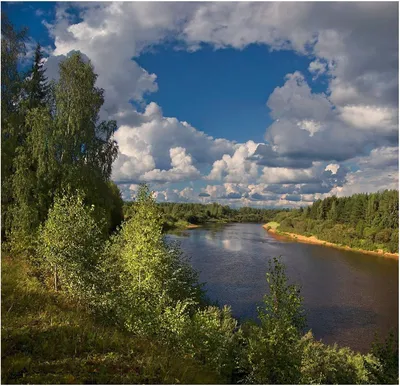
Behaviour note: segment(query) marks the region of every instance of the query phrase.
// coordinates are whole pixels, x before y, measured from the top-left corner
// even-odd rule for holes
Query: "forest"
[[[190,225],[196,225],[214,222],[226,223],[235,222],[249,222],[262,223],[272,221],[278,213],[288,211],[280,209],[261,209],[249,207],[243,207],[236,209],[216,203],[205,204],[195,203],[158,203],[161,212],[163,216],[164,229],[167,230],[177,228],[184,228]],[[123,208],[124,218],[128,219],[132,216],[135,210],[135,202],[125,202]]]
[[[381,250],[391,252],[398,252],[399,240],[399,192],[395,190],[386,190],[382,192],[367,194],[356,194],[349,197],[338,198],[334,196],[314,202],[312,206],[277,214],[273,220],[280,224],[278,231],[300,234],[307,236],[315,236],[322,240],[346,246],[368,250]]]
[[[38,44],[30,70],[21,70],[19,64],[26,51],[27,30],[17,30],[2,13],[1,67],[2,185],[1,195],[2,225],[2,384],[172,384],[265,383],[280,384],[398,384],[398,343],[396,334],[390,334],[385,341],[376,340],[368,354],[357,353],[348,348],[325,344],[315,339],[307,326],[300,288],[287,280],[284,265],[279,257],[270,259],[266,278],[270,289],[258,311],[259,321],[240,324],[232,316],[228,305],[221,308],[209,303],[197,273],[177,244],[168,242],[163,231],[168,210],[179,218],[184,211],[173,205],[158,205],[146,184],[141,187],[129,214],[124,218],[122,198],[118,188],[111,180],[112,165],[119,151],[113,136],[118,122],[99,120],[99,113],[104,101],[104,91],[95,86],[97,76],[91,63],[79,52],[72,53],[59,63],[59,78],[48,82],[43,64],[43,52]],[[235,218],[239,221],[268,220],[270,213],[245,209],[236,212],[213,205],[192,210],[193,217],[203,213],[211,218]],[[295,211],[275,214],[291,217]],[[319,210],[310,208],[310,214],[316,212],[318,222]],[[379,226],[391,227],[385,221]]]

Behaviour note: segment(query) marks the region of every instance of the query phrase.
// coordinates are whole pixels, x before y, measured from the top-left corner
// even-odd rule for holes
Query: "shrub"
[[[332,346],[326,345],[319,341],[315,341],[310,331],[303,337],[301,342],[302,350],[301,373],[300,383],[305,384],[369,384],[369,374],[364,365],[364,358],[361,354],[357,354],[346,348],[339,348],[336,344]],[[366,359],[372,361],[371,356]]]
[[[103,243],[102,223],[95,220],[93,216],[94,206],[86,207],[82,197],[78,192],[77,195],[66,195],[56,198],[54,205],[50,210],[47,220],[39,232],[38,254],[43,258],[44,266],[50,268],[54,276],[54,286],[56,290],[61,287],[75,296],[82,297],[89,296],[97,281],[96,272],[97,261],[102,251]]]
[[[301,331],[305,326],[305,320],[304,311],[301,304],[302,300],[299,294],[299,289],[293,285],[288,285],[284,266],[278,257],[269,262],[270,266],[267,276],[270,292],[264,299],[265,309],[259,309],[260,327],[254,326],[250,327],[245,348],[244,370],[247,374],[245,381],[249,383],[255,383],[259,384],[270,383],[274,384],[281,383],[287,384],[298,383],[300,378],[301,357],[300,342]]]

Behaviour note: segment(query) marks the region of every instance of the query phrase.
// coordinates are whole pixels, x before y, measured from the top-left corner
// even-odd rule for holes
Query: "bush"
[[[203,298],[203,292],[199,284],[197,275],[177,245],[165,241],[163,234],[163,216],[146,185],[142,186],[139,191],[138,198],[134,206],[135,210],[130,219],[123,224],[119,232],[107,243],[98,268],[104,276],[105,287],[99,298],[103,299],[99,305],[103,312],[116,319],[128,330],[143,336],[156,336],[165,340],[171,339],[171,333],[175,327],[167,327],[168,321],[179,320],[186,314],[192,314]]]
[[[399,384],[399,371],[398,334],[395,335],[392,330],[384,342],[379,342],[376,337],[371,349],[371,355],[377,360],[371,363],[371,361],[364,363],[371,374],[372,383],[379,384]]]
[[[222,309],[214,306],[210,306],[203,310],[197,311],[193,316],[190,330],[188,331],[189,335],[189,342],[192,349],[192,355],[199,360],[226,377],[231,376],[234,366],[233,353],[235,342],[235,337],[234,332],[237,326],[237,321],[231,315],[230,308],[226,306]]]
[[[301,332],[305,325],[304,311],[301,304],[302,300],[299,294],[299,289],[293,285],[288,285],[284,266],[278,257],[269,262],[270,266],[267,276],[270,292],[264,299],[265,309],[259,309],[259,318],[261,322],[261,327],[251,326],[247,335],[242,366],[247,374],[244,380],[248,383],[266,384],[289,384],[298,383],[300,378],[301,357],[300,342]]]
[[[54,287],[57,291],[60,287],[77,297],[88,297],[97,282],[96,272],[98,259],[102,251],[103,243],[102,223],[95,220],[93,216],[94,208],[85,206],[82,196],[78,193],[74,196],[66,195],[56,198],[53,208],[50,209],[47,221],[39,231],[38,255],[43,259],[43,267],[52,270],[54,277]]]
[[[315,341],[310,331],[303,337],[301,342],[302,350],[301,373],[300,384],[369,384],[369,374],[364,365],[364,358],[361,354],[357,354],[346,348],[340,348],[335,345],[326,345],[319,341]],[[370,356],[365,360],[374,361]]]

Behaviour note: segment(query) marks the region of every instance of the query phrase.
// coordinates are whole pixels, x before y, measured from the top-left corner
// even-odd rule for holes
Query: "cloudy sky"
[[[372,2],[299,3],[279,2],[157,3],[149,2],[57,3],[2,3],[2,8],[17,26],[28,26],[32,39],[28,43],[29,53],[37,41],[44,46],[49,57],[46,64],[48,77],[56,77],[58,63],[73,50],[79,50],[91,59],[98,77],[98,86],[104,88],[106,100],[101,113],[101,119],[117,119],[118,129],[115,135],[120,152],[113,169],[113,180],[119,185],[125,199],[132,198],[140,182],[148,182],[160,201],[219,202],[233,206],[248,205],[262,207],[297,207],[307,205],[316,199],[333,195],[342,196],[398,187],[398,3]]]

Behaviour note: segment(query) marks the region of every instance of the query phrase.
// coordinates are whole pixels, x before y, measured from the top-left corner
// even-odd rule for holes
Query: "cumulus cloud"
[[[267,130],[265,137],[273,151],[268,151],[266,147],[256,153],[262,156],[273,152],[276,158],[290,159],[294,160],[305,159],[329,161],[343,161],[366,153],[366,149],[382,146],[395,142],[398,128],[396,123],[397,109],[368,107],[362,106],[346,106],[342,108],[333,105],[328,95],[313,93],[305,80],[303,75],[297,72],[287,75],[285,84],[281,87],[277,87],[269,97],[267,104],[271,111],[271,116],[276,119]],[[289,165],[294,162],[286,161]]]
[[[241,183],[253,181],[258,177],[258,167],[256,163],[247,159],[252,156],[259,145],[250,140],[247,143],[237,146],[233,155],[225,154],[223,155],[222,159],[215,161],[211,171],[207,178],[210,180],[223,180],[227,182]]]
[[[316,57],[309,69],[314,73],[324,67],[321,63],[326,63],[327,73],[333,77],[330,86],[335,105],[356,104],[390,104],[397,107],[398,51],[398,3],[320,3],[316,2],[300,3],[273,2],[255,3],[202,3],[188,21],[183,30],[185,40],[197,48],[201,47],[201,42],[207,42],[219,48],[230,47],[241,49],[252,43],[264,44],[274,50],[291,49],[301,54],[312,54]],[[352,93],[341,94],[350,86]],[[382,100],[376,101],[378,95],[383,96]]]
[[[56,77],[58,63],[73,50],[78,50],[91,60],[98,75],[98,86],[104,88],[106,97],[100,119],[116,119],[120,126],[115,135],[120,151],[113,170],[113,179],[120,184],[125,197],[134,194],[138,182],[162,183],[165,187],[156,189],[157,199],[171,201],[187,200],[195,202],[215,199],[230,203],[259,205],[298,206],[325,195],[395,186],[397,182],[398,138],[398,3],[287,3],[283,2],[195,3],[58,3],[54,23],[44,22],[54,40],[55,48],[46,63],[48,78]],[[164,41],[170,41],[175,49],[200,50],[206,42],[218,50],[230,47],[240,50],[253,43],[262,44],[271,50],[292,50],[311,59],[308,69],[314,80],[322,78],[329,83],[325,92],[313,92],[304,75],[297,71],[288,75],[267,99],[267,106],[274,121],[266,130],[264,143],[247,142],[240,144],[222,138],[216,139],[173,117],[165,117],[157,103],[145,104],[145,96],[158,90],[157,76],[143,68],[134,60],[144,51]],[[221,185],[209,185],[199,194],[191,186],[180,190],[168,188],[170,183],[202,178]],[[387,167],[389,172],[387,176],[379,175],[379,169]],[[79,15],[69,10],[71,6],[78,7]]]
[[[153,176],[157,182],[161,176],[169,181],[177,181],[181,178],[185,180],[191,177],[198,177],[195,165],[204,164],[209,164],[225,155],[233,154],[235,146],[232,142],[224,139],[215,139],[196,129],[186,122],[179,121],[175,118],[164,117],[161,110],[157,104],[149,103],[141,117],[141,123],[136,126],[121,126],[115,134],[119,147],[119,155],[113,167],[113,179],[119,182],[146,180],[150,181]],[[178,155],[176,148],[182,149],[186,152],[184,156],[181,149]],[[172,155],[174,157],[173,164],[171,164]],[[181,164],[178,168],[178,163],[185,163]]]
[[[146,172],[140,179],[144,181],[159,182],[169,182],[189,180],[194,180],[199,178],[201,174],[192,164],[192,157],[186,154],[186,149],[180,147],[170,148],[171,165],[172,169],[166,170],[154,169]]]
[[[314,75],[313,80],[317,79],[318,77],[319,76],[323,74],[327,71],[327,63],[322,62],[322,61],[318,59],[314,61],[313,61],[310,63],[308,68],[309,72],[313,74]]]
[[[340,118],[349,125],[362,130],[375,130],[376,132],[391,133],[395,135],[398,128],[398,110],[393,108],[359,105],[348,105],[340,108]]]

